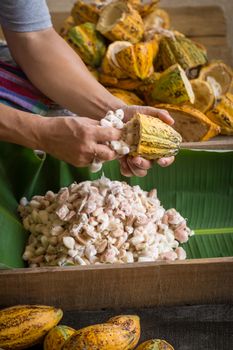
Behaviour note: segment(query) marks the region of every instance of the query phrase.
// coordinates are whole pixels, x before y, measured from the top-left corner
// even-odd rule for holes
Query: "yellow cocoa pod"
[[[173,118],[175,122],[173,126],[176,131],[182,135],[183,142],[193,142],[206,141],[215,136],[219,134],[220,128],[217,124],[213,122],[204,114],[198,110],[191,107],[187,105],[177,106],[172,105],[168,104],[159,104],[154,107],[167,110]]]
[[[161,39],[160,35],[154,35],[153,39],[149,40],[147,40],[151,43],[153,51],[153,62],[156,58],[159,50],[159,43]]]
[[[4,309],[0,311],[0,348],[3,348],[5,350],[12,350],[25,349],[41,342],[48,331],[58,324],[62,317],[63,313],[61,309],[57,309],[53,307],[48,306],[32,305],[19,305]]]
[[[153,340],[149,340],[139,345],[135,350],[174,350],[174,348],[168,343],[164,340],[158,339],[151,339]]]
[[[163,71],[173,65],[177,63],[183,68],[187,75],[189,79],[196,78],[201,67],[207,63],[207,57],[206,53],[205,48],[188,38],[183,35],[177,34],[179,33],[174,33],[176,38],[171,38],[163,36],[160,42],[159,52],[156,58],[155,67],[155,71]]]
[[[63,23],[63,24],[60,30],[60,34],[63,38],[67,38],[68,33],[71,28],[75,26],[75,22],[73,17],[71,16],[69,16]]]
[[[140,324],[140,318],[136,315],[120,315],[111,318],[106,322],[111,323],[117,325],[123,328],[123,329],[133,333],[134,335],[134,340],[131,344],[132,349],[136,346],[140,338],[141,333]]]
[[[100,73],[98,77],[99,82],[103,85],[107,87],[109,86],[110,87],[116,87],[118,84],[118,79],[116,77],[112,77],[112,76],[106,74]]]
[[[158,101],[175,105],[187,102],[193,103],[195,98],[192,86],[185,73],[183,69],[177,64],[175,64],[160,74],[159,73],[155,73],[150,77],[144,81],[140,89],[148,103],[152,103],[152,101]]]
[[[229,135],[233,135],[233,95],[229,93],[225,94],[227,95],[221,97],[218,101],[214,108],[207,112],[207,117],[213,122],[220,126],[221,130],[221,134]]]
[[[109,45],[106,53],[103,60],[102,61],[101,69],[104,74],[115,77],[121,79],[127,78],[127,74],[122,70],[117,61],[115,57],[116,54],[124,48],[128,47],[133,45],[130,42],[126,41],[115,41]]]
[[[170,25],[170,19],[169,15],[165,10],[157,8],[155,4],[144,18],[143,17],[144,29],[145,33],[144,34],[144,38],[153,38],[156,33],[160,32],[161,29],[169,29]]]
[[[154,103],[152,100],[151,96],[154,86],[157,82],[161,75],[161,73],[155,72],[151,74],[151,76],[141,82],[141,84],[136,87],[136,91],[138,94],[143,96],[145,103],[149,105]]]
[[[204,67],[200,70],[199,79],[205,80],[206,82],[210,78],[214,79],[220,86],[221,88],[221,94],[225,95],[224,94],[231,90],[232,85],[233,81],[233,73],[232,69],[223,62],[221,61],[214,61]]]
[[[150,41],[146,42],[140,42],[122,49],[116,55],[116,60],[120,68],[130,77],[134,79],[145,79],[153,73],[153,64],[154,52],[155,48],[154,47],[154,43]]]
[[[103,10],[102,10],[96,27],[98,31],[110,40],[113,41],[119,40],[128,41],[132,43],[135,43],[140,41],[143,35],[143,22],[141,17],[139,13],[126,1],[120,0],[116,0],[118,1],[113,1],[106,5]]]
[[[103,56],[104,56],[106,48],[104,38],[96,30],[96,26],[92,23],[87,22],[85,23],[71,28],[68,34],[68,43],[72,43],[71,47],[77,52],[86,64],[93,67],[97,67],[101,64]]]
[[[94,78],[97,80],[99,79],[99,71],[96,69],[90,66],[87,66],[87,68]]]
[[[142,18],[146,17],[148,15],[152,12],[153,12],[156,7],[157,9],[157,6],[160,0],[150,0],[149,2],[141,1],[141,3],[138,9],[139,12]]]
[[[134,79],[118,79],[109,75],[101,73],[100,72],[98,80],[101,84],[107,87],[115,87],[120,89],[132,91],[138,89],[142,85],[142,81]]]
[[[96,24],[99,18],[99,16],[101,9],[104,5],[104,0],[103,3],[95,1],[87,1],[77,0],[74,5],[71,11],[71,13],[75,21],[76,25],[84,23],[89,22]]]
[[[158,159],[163,157],[167,157],[176,155],[179,150],[180,144],[182,140],[181,135],[171,127],[160,120],[160,119],[149,116],[142,114],[138,113],[127,123],[123,131],[123,139],[130,147],[130,154],[134,156],[141,156],[147,159]]]
[[[107,322],[107,323],[111,323],[122,327],[124,329],[135,332],[135,331],[140,332],[140,320],[139,316],[135,315],[120,315],[110,318]]]
[[[44,350],[60,350],[63,348],[62,347],[67,339],[76,332],[76,330],[70,327],[64,325],[60,325],[51,329],[44,339],[44,342],[43,346]]]
[[[92,350],[96,349],[107,350],[130,350],[134,348],[134,347],[135,337],[134,333],[124,329],[120,326],[114,324],[107,323],[103,324],[100,324],[89,326],[79,330],[68,339],[63,346],[62,350]]]
[[[141,6],[142,1],[140,0],[127,0],[133,8],[139,11],[139,10]]]
[[[191,83],[193,91],[195,96],[195,100],[191,107],[193,107],[199,110],[203,113],[205,113],[212,108],[215,102],[215,98],[214,93],[210,84],[206,81],[199,79],[193,79],[195,80],[191,80]]]
[[[185,102],[189,102],[193,103],[195,98],[190,81],[188,79],[183,69],[177,64],[175,64],[163,72],[155,83],[151,95],[151,99],[167,103],[176,104],[184,103]]]
[[[113,94],[111,95],[113,95],[118,98],[125,102],[126,104],[131,105],[144,105],[143,101],[134,93],[133,92],[121,89],[118,89],[110,88],[107,90]]]
[[[141,86],[142,82],[142,81],[134,79],[119,79],[117,85],[118,88],[120,89],[132,91],[136,90]]]

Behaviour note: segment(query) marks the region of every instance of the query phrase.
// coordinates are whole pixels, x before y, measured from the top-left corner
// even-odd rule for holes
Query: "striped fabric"
[[[4,62],[0,60],[0,102],[21,110],[27,111],[33,113],[42,115],[46,115],[49,109],[53,103],[31,84],[24,73],[17,67]]]

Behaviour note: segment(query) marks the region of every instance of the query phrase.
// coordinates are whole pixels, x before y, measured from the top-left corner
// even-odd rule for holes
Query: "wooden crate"
[[[133,308],[193,304],[217,304],[233,302],[233,258],[201,259],[171,262],[147,263],[137,263],[122,265],[114,265],[56,268],[31,268],[0,271],[0,307],[17,304],[28,303],[50,304],[60,306],[65,310],[87,310]]]
[[[54,268],[22,269],[0,271],[0,307],[23,303],[29,303],[50,304],[59,306],[66,310],[98,310],[104,308],[111,309],[148,307],[191,304],[217,304],[233,302],[233,258],[219,258],[215,259],[207,259],[189,260],[180,262],[146,263],[130,264],[126,265]],[[221,7],[204,7],[193,9],[186,7],[178,9],[174,7],[167,9],[172,18],[172,26],[207,46],[210,58],[219,58],[228,63],[232,63],[230,49],[227,45],[225,18]],[[59,29],[63,20],[69,15],[69,9],[65,10],[55,6],[52,10],[52,17],[55,28]],[[222,148],[233,149],[233,143],[232,138],[226,142],[225,137],[222,142]],[[211,141],[212,148],[219,148],[219,141]],[[205,24],[208,16],[208,26]],[[202,147],[207,148],[206,142]]]

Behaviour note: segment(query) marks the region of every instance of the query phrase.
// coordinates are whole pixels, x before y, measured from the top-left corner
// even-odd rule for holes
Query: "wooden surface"
[[[209,59],[220,59],[229,64],[233,63],[231,48],[228,46],[227,37],[227,30],[226,19],[222,8],[217,6],[200,6],[198,7],[181,7],[183,8],[174,7],[166,8],[171,18],[171,27],[185,34],[194,40],[206,46]]]
[[[92,310],[106,308],[131,308],[150,307],[166,305],[176,305],[212,303],[233,303],[233,258],[219,258],[215,259],[200,259],[166,263],[142,263],[122,265],[112,265],[80,267],[52,268],[5,270],[0,271],[0,307],[23,303],[56,305],[61,307],[65,310]]]
[[[171,7],[165,8],[168,12],[170,16],[171,20],[171,28],[179,31],[191,37],[223,37],[227,35],[226,20],[222,8],[217,6],[187,7],[185,6],[180,8],[173,5],[171,1]]]
[[[192,142],[182,143],[181,146],[182,149],[193,149],[212,150],[233,150],[233,136],[218,136],[208,141],[200,142]]]
[[[200,305],[198,306],[191,306],[147,309],[106,310],[94,312],[81,312],[73,311],[65,312],[62,324],[66,324],[76,329],[84,327],[88,325],[104,322],[111,317],[121,313],[128,314],[136,314],[140,316],[141,324],[141,334],[140,343],[146,340],[154,338],[165,339],[173,345],[176,350],[233,350],[233,305]],[[38,346],[30,350],[42,350],[42,347]]]

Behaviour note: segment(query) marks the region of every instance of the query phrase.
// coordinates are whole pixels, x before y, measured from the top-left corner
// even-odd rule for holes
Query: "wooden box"
[[[48,304],[60,306],[65,310],[89,310],[150,307],[161,306],[193,304],[220,304],[233,302],[233,257],[223,258],[187,260],[183,262],[143,263],[115,266],[102,266],[28,269],[0,270],[0,307],[18,304],[29,303]],[[221,7],[205,7],[193,9],[188,7],[177,8],[173,7],[167,9],[171,16],[173,26],[178,30],[187,34],[205,45],[208,49],[210,58],[219,58],[228,63],[232,63],[231,51],[227,45],[225,18]],[[204,144],[199,144],[198,148],[224,148],[233,149],[232,138],[222,138]],[[70,9],[60,11],[58,6],[57,10],[53,9],[52,16],[55,28],[59,29],[63,20],[67,17]],[[208,17],[208,26],[205,24]]]

